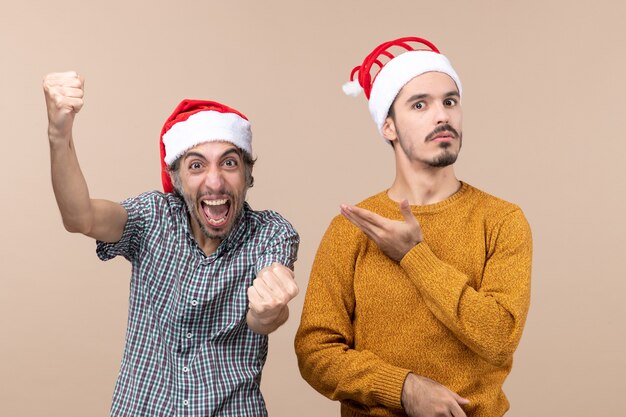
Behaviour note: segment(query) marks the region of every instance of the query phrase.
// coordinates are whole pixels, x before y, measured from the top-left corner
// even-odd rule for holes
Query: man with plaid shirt
[[[270,211],[253,211],[245,201],[246,191],[253,184],[250,124],[245,116],[232,108],[211,101],[183,100],[166,122],[161,133],[162,178],[165,193],[152,191],[119,203],[91,198],[75,152],[72,135],[73,119],[83,104],[83,79],[74,72],[48,74],[43,82],[48,114],[53,187],[66,229],[71,232],[79,232],[98,240],[97,255],[105,261],[121,254],[132,263],[132,272],[126,345],[111,409],[111,416],[266,416],[267,412],[260,390],[261,371],[267,355],[268,335],[286,321],[289,314],[288,303],[298,292],[293,273],[299,239],[293,227],[277,213]]]

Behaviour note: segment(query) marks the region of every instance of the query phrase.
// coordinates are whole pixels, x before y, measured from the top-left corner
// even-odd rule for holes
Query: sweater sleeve
[[[420,243],[407,253],[400,263],[408,275],[419,289],[432,313],[466,345],[480,356],[493,365],[500,366],[510,360],[519,342],[529,307],[532,246],[530,228],[521,210],[517,209],[504,217],[494,228],[486,259],[481,284],[476,290],[468,284],[468,277],[453,267],[440,260],[431,250],[426,242]]]
[[[358,236],[355,228],[348,227],[345,219],[338,217],[333,220],[322,240],[314,261],[305,299],[300,326],[296,335],[295,345],[300,371],[304,379],[315,389],[330,399],[339,400],[345,405],[362,412],[367,411],[373,415],[379,415],[382,409],[388,408],[401,410],[401,395],[403,384],[409,370],[396,367],[382,360],[369,350],[358,351],[354,349],[354,334],[352,322],[354,316],[355,298],[353,287],[355,264],[364,245],[364,235]]]

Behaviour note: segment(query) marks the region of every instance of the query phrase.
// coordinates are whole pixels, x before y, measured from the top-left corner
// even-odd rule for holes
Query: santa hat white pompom
[[[363,90],[363,89],[359,83],[358,80],[354,80],[343,84],[342,89],[345,94],[349,96],[354,97],[358,96]]]

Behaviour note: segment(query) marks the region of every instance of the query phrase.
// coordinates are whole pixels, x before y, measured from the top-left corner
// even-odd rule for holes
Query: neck
[[[396,174],[395,179],[388,192],[388,196],[393,200],[398,202],[407,199],[410,205],[427,205],[437,203],[446,199],[458,191],[461,185],[460,181],[457,179],[452,165],[445,167],[438,168],[429,166],[423,163],[412,163],[403,158],[399,158],[396,154]]]
[[[190,217],[191,230],[195,240],[199,247],[204,252],[207,257],[214,253],[217,249],[222,240],[223,239],[217,238],[210,238],[206,236],[198,223],[194,219]]]

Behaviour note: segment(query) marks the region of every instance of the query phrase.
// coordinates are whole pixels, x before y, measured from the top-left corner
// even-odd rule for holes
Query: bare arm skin
[[[116,242],[121,238],[127,219],[126,210],[119,204],[111,201],[91,199],[85,179],[81,171],[75,150],[72,133],[72,129],[75,116],[83,106],[84,80],[74,71],[48,74],[44,79],[43,84],[49,124],[48,131],[51,159],[51,173],[53,189],[65,228],[71,232],[78,232],[96,239],[108,242]]]

